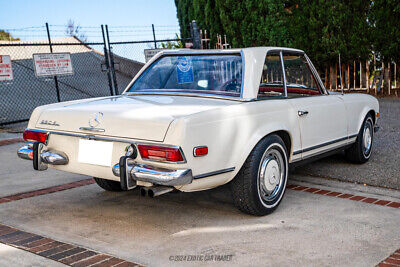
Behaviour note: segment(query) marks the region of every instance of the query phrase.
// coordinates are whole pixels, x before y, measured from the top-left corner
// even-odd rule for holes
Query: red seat
[[[308,89],[293,87],[287,87],[287,92],[290,93],[304,94],[315,95],[319,95],[320,93],[320,92],[316,90]],[[259,88],[259,92],[278,92],[282,93],[284,92],[284,88],[280,86],[260,86]]]

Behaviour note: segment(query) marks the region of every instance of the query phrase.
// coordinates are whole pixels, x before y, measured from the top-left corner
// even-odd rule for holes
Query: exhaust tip
[[[141,196],[145,197],[146,196],[148,192],[147,193],[148,189],[143,187],[140,189],[140,192]]]
[[[150,198],[154,198],[155,195],[153,190],[151,189],[148,190],[148,195]]]

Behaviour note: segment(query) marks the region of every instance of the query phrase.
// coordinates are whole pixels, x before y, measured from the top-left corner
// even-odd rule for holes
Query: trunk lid
[[[39,118],[36,124],[36,128],[42,129],[109,136],[156,141],[163,141],[169,126],[174,119],[211,109],[217,108],[228,105],[239,104],[240,102],[226,100],[207,98],[178,96],[144,95],[139,96],[122,96],[97,99],[88,99],[87,101],[76,103],[61,103],[58,105],[52,105],[41,113]],[[104,129],[104,132],[97,132],[85,130],[81,127],[91,127]]]

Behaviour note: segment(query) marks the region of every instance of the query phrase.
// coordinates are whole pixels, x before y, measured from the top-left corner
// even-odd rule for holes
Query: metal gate
[[[27,41],[0,41],[0,55],[10,55],[13,79],[0,81],[0,126],[15,123],[27,121],[34,108],[38,106],[57,102],[119,94],[123,91],[134,76],[145,63],[145,59],[143,49],[156,48],[162,43],[169,43],[188,42],[192,39],[170,39],[156,40],[153,27],[154,40],[136,41],[112,42],[107,25],[100,27],[103,39],[101,42],[84,42],[74,36],[59,38],[52,38],[47,23],[46,26],[48,40],[31,42]],[[42,77],[36,76],[34,63],[32,58],[34,54],[47,53],[62,53],[70,53],[73,70],[73,74]]]

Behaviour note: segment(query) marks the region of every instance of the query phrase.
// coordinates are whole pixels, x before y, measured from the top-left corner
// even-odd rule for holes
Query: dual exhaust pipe
[[[142,197],[148,196],[152,198],[168,193],[173,191],[174,189],[174,187],[161,186],[154,186],[150,187],[141,187],[140,189],[140,193]]]

